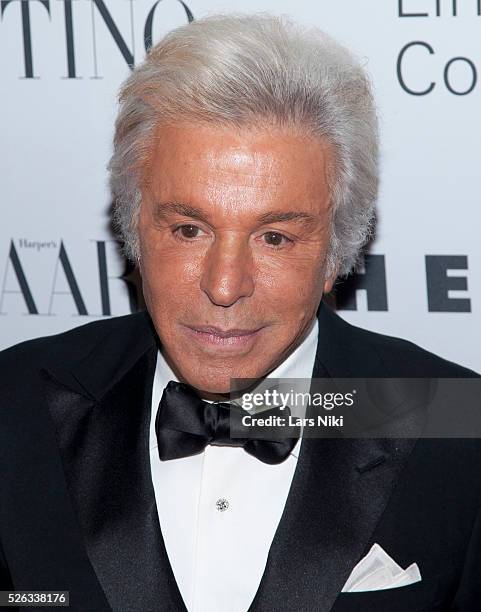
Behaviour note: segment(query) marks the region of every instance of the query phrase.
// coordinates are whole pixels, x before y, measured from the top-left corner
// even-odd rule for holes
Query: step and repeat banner
[[[335,298],[339,314],[352,323],[387,334],[403,337],[445,357],[481,372],[481,208],[480,204],[481,0],[244,0],[241,6],[232,0],[0,0],[1,223],[0,228],[0,349],[30,338],[56,333],[92,320],[130,313],[143,306],[136,274],[119,256],[118,245],[110,229],[109,214],[110,205],[106,167],[110,155],[118,87],[134,65],[142,60],[148,47],[171,28],[211,13],[264,11],[289,15],[301,23],[316,25],[340,40],[360,56],[373,79],[381,123],[381,181],[376,238],[359,272],[338,286]]]

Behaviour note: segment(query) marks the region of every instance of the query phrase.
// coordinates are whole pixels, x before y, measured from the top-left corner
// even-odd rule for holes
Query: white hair
[[[124,254],[137,263],[140,257],[137,227],[141,201],[140,180],[151,153],[155,130],[160,125],[184,120],[193,123],[227,125],[244,128],[265,125],[267,121],[276,125],[299,128],[330,143],[335,154],[335,170],[331,190],[333,212],[330,242],[326,262],[326,276],[348,274],[356,264],[362,247],[372,235],[375,214],[374,207],[378,184],[378,126],[369,77],[353,54],[319,29],[302,27],[286,18],[263,14],[210,16],[176,28],[150,49],[145,60],[135,68],[121,88],[119,96],[120,108],[116,122],[113,153],[109,165],[113,203],[113,221],[122,238]]]

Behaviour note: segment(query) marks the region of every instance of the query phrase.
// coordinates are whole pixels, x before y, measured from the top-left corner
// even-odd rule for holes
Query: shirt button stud
[[[227,499],[223,498],[219,498],[216,502],[216,509],[221,512],[223,512],[227,510],[229,506],[229,503]]]

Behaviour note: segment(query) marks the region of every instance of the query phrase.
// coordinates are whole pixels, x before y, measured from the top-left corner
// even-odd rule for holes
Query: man
[[[319,31],[306,31],[291,23],[268,16],[222,17],[203,19],[169,33],[124,83],[110,168],[116,219],[128,256],[139,264],[147,311],[85,325],[62,334],[21,343],[1,354],[0,584],[4,590],[69,590],[71,609],[86,611],[334,611],[481,610],[481,447],[477,440],[303,438],[285,443],[238,445],[225,433],[226,399],[232,379],[387,377],[470,377],[476,374],[402,340],[365,331],[343,322],[322,300],[337,278],[351,270],[371,230],[377,183],[377,133],[375,112],[367,77],[350,53]],[[381,572],[387,571],[386,554],[403,570],[402,582],[352,589],[355,568],[373,553],[382,555]]]

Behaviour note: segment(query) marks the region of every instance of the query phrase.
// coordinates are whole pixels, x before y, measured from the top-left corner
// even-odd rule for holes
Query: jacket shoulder
[[[393,374],[393,376],[420,377],[464,378],[479,377],[478,373],[468,368],[444,358],[408,340],[367,330],[345,322],[349,326],[355,342],[361,344],[367,344],[377,353],[387,372],[398,372],[402,370],[401,374]]]
[[[148,323],[148,315],[146,311],[140,311],[136,313],[92,321],[60,333],[26,340],[0,351],[0,366],[1,378],[8,377],[10,370],[26,372],[32,368],[37,370],[47,361],[54,361],[64,365],[77,360],[83,355],[87,355],[96,345],[109,336],[117,334],[135,334],[137,329],[145,327]]]

